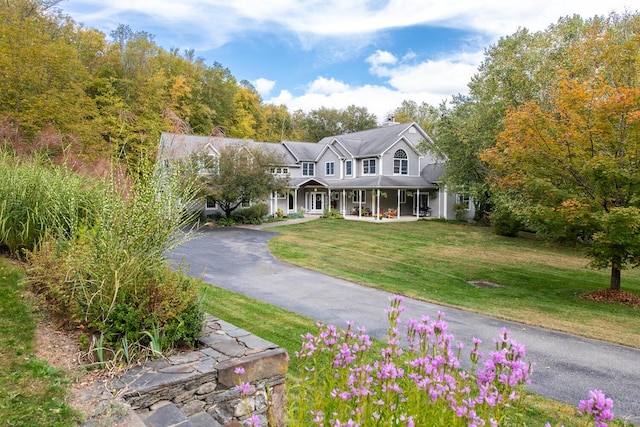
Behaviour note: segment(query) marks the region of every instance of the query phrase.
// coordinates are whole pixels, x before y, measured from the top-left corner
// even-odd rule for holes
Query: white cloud
[[[329,79],[322,77],[320,77],[308,85],[307,92],[308,94],[321,95],[328,95],[347,92],[349,90],[349,86],[346,84],[333,78]]]
[[[259,78],[251,82],[259,94],[264,97],[269,95],[271,91],[275,86],[276,83],[277,82],[263,78]]]
[[[100,0],[67,0],[64,5],[64,10],[76,10],[75,16],[92,26],[98,21],[112,29],[120,22],[126,22],[136,16],[147,16],[153,19],[157,27],[163,26],[178,33],[184,33],[199,40],[202,49],[215,48],[236,37],[241,37],[249,31],[296,34],[307,48],[328,36],[347,37],[363,37],[382,30],[417,25],[432,25],[463,29],[483,33],[493,40],[501,35],[513,33],[518,27],[526,27],[532,30],[542,30],[562,16],[578,13],[587,18],[597,14],[606,15],[611,11],[638,10],[634,0],[519,0],[517,4],[510,0],[450,0],[446,2],[426,2],[419,0],[390,0],[380,7],[380,3],[366,0],[274,0],[268,1],[238,0],[113,0],[106,2]],[[180,25],[179,32],[174,25]]]
[[[291,112],[300,109],[306,112],[324,107],[342,109],[353,104],[365,107],[381,121],[404,100],[410,100],[420,103],[424,102],[436,106],[453,95],[467,92],[467,85],[484,56],[482,51],[472,52],[461,52],[435,60],[428,60],[414,64],[408,64],[404,61],[397,61],[396,57],[388,52],[377,51],[364,61],[372,65],[371,72],[384,78],[385,85],[370,85],[354,86],[332,78],[319,77],[307,86],[304,93],[296,96],[286,89],[265,102],[286,105]],[[408,59],[416,59],[415,55],[409,55]]]
[[[391,53],[387,51],[376,50],[376,52],[367,58],[366,62],[370,64],[371,66],[369,70],[372,74],[381,77],[385,77],[389,75],[389,71],[387,66],[397,63],[397,58]]]

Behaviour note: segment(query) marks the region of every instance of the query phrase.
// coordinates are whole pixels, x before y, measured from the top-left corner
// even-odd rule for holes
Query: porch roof
[[[340,179],[325,180],[311,177],[305,178],[294,178],[290,180],[289,185],[292,188],[299,188],[308,185],[321,186],[333,189],[438,189],[437,185],[429,182],[423,177],[413,176],[377,176],[366,176],[340,180]]]

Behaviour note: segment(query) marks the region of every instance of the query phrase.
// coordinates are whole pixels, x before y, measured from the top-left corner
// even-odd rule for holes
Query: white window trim
[[[362,171],[363,175],[376,175],[377,173],[377,159],[375,158],[366,158],[368,159],[363,159],[362,164]],[[373,162],[373,167],[374,171],[370,173],[371,167],[371,162]],[[365,163],[366,163],[369,170],[368,172],[365,172]]]
[[[356,204],[359,203],[366,203],[366,195],[367,191],[365,190],[352,190],[351,199],[352,199],[352,203]],[[358,192],[362,198],[362,200],[361,201],[357,200],[357,196]]]
[[[456,195],[456,204],[467,204],[467,206],[470,206],[471,202],[471,197],[468,195],[466,195],[459,193],[457,194]]]
[[[353,176],[353,161],[351,160],[346,160],[345,163],[345,176]],[[350,165],[350,172],[348,169],[348,165]]]
[[[409,175],[409,161],[407,153],[405,149],[399,149],[394,153],[393,164],[393,175],[404,176]],[[399,151],[404,152],[405,157],[396,157],[395,154]],[[406,166],[405,169],[406,173],[403,173],[403,162]],[[396,162],[398,162],[398,172],[396,172]]]
[[[213,205],[210,205],[209,202],[209,197],[205,197],[205,209],[217,209],[218,207],[218,206],[217,202],[214,202]]]
[[[302,175],[305,176],[315,176],[315,163],[311,162],[303,162],[302,165]],[[309,173],[309,167],[311,167],[312,171],[312,173]],[[307,173],[305,173],[305,166],[307,169]]]
[[[329,161],[325,162],[325,175],[328,176],[334,176],[335,174],[335,162],[333,161]],[[331,171],[328,170],[331,169]]]

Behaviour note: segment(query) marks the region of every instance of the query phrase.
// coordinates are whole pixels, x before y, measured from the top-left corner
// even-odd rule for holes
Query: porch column
[[[275,217],[276,215],[276,209],[273,205],[277,206],[277,192],[273,192],[271,193],[270,202],[270,215]]]
[[[362,216],[362,190],[357,190],[358,192],[358,215],[360,219]]]
[[[400,217],[400,201],[401,190],[399,189],[397,189],[397,205],[396,216],[398,220]]]
[[[298,189],[299,188],[295,188],[294,193],[294,210],[296,213],[298,209],[297,208]]]
[[[342,191],[342,215],[345,216],[346,216],[346,191],[344,188]]]
[[[375,214],[375,210],[376,196],[375,190],[372,190],[371,199],[371,212],[372,218]]]
[[[443,186],[442,188],[443,196],[443,202],[444,206],[443,207],[443,211],[444,215],[440,215],[446,220],[448,219],[448,207],[447,192],[446,187]]]
[[[379,187],[377,190],[377,205],[375,213],[375,218],[380,220],[383,219],[379,217],[380,211],[380,199],[381,193]]]
[[[416,195],[415,199],[416,209],[416,216],[418,220],[420,217],[420,190],[418,189],[416,189]]]

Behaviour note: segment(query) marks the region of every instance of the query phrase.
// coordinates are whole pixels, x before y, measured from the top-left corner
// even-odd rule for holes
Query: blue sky
[[[67,14],[87,27],[99,29],[107,35],[120,24],[129,25],[133,31],[145,31],[155,36],[155,41],[164,48],[194,49],[196,57],[202,57],[207,65],[217,61],[228,68],[237,79],[252,81],[266,103],[285,104],[291,112],[300,109],[307,111],[321,107],[344,108],[352,104],[365,107],[381,121],[405,99],[435,105],[455,94],[466,93],[468,83],[483,59],[483,51],[503,36],[512,34],[521,26],[533,31],[543,30],[563,16],[578,14],[585,18],[617,12],[637,12],[636,0],[277,0],[65,0],[58,5]]]

